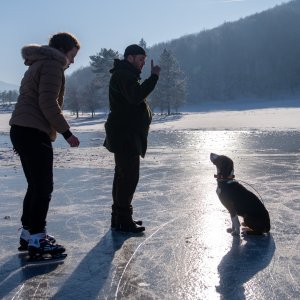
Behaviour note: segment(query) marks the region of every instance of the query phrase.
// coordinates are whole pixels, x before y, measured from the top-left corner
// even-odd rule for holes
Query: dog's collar
[[[231,175],[227,177],[223,177],[223,176],[218,174],[216,175],[215,173],[214,178],[218,179],[217,180],[217,182],[224,182],[228,184],[230,184],[234,182],[235,182],[235,175]]]
[[[235,175],[231,175],[227,177],[223,177],[225,176],[219,174],[215,174],[214,177],[215,178],[218,180],[233,180],[235,177]]]

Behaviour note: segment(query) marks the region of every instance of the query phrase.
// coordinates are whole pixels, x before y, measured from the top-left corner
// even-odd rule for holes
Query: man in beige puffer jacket
[[[9,123],[11,127],[10,136],[14,149],[20,158],[28,186],[24,200],[21,220],[23,228],[21,233],[19,250],[28,250],[31,259],[43,259],[44,254],[56,255],[65,252],[64,246],[55,244],[55,239],[46,233],[46,219],[53,188],[53,152],[52,143],[55,139],[57,132],[62,134],[71,147],[79,147],[79,140],[71,133],[69,125],[62,113],[62,108],[65,83],[64,70],[72,63],[80,47],[75,37],[68,33],[58,33],[51,37],[48,46],[30,45],[23,47],[22,56],[28,68],[21,82],[20,93],[18,100]]]

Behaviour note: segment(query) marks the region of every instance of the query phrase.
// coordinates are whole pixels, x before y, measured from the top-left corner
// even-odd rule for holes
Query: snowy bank
[[[172,121],[172,116],[165,119],[165,122],[154,122],[151,127],[154,130],[166,129],[171,130],[300,130],[300,124],[299,120],[300,114],[300,108],[272,108],[268,109],[261,109],[237,111],[224,111],[196,113],[187,113],[180,115],[183,117],[174,116]]]
[[[274,130],[278,131],[285,130],[300,130],[300,108],[264,108],[262,109],[240,110],[205,112],[188,112],[176,115],[167,116],[161,115],[155,115],[151,126],[151,130]],[[105,115],[97,116],[93,118],[82,116],[77,119],[67,113],[66,116],[69,120],[74,131],[100,131],[104,130]],[[0,132],[9,132],[9,123],[10,113],[0,114]]]

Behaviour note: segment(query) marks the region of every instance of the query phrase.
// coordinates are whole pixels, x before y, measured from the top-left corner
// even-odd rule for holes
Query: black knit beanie
[[[128,55],[146,55],[146,53],[144,49],[136,44],[131,44],[133,45],[129,45],[125,50],[124,55],[125,59]]]

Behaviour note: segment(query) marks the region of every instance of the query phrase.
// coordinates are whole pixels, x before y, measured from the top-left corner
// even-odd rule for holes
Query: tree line
[[[67,77],[65,100],[65,108],[69,109],[78,117],[80,112],[90,112],[93,117],[96,111],[109,111],[108,93],[109,89],[110,71],[113,67],[114,59],[121,59],[121,55],[116,51],[112,49],[102,48],[98,53],[90,56],[90,66],[78,70]],[[154,93],[148,99],[152,109],[170,114],[178,111],[179,107],[185,103],[185,97],[186,79],[184,74],[181,70],[175,57],[170,50],[164,49],[159,59],[159,63],[162,68],[159,81]],[[146,53],[150,52],[145,41],[142,38],[138,44],[145,49]],[[150,70],[147,67],[144,74],[149,74]]]
[[[158,57],[164,48],[170,49],[177,58],[181,68],[187,76],[187,103],[198,103],[212,101],[219,101],[259,99],[266,99],[299,98],[300,94],[300,62],[299,58],[300,48],[300,37],[299,33],[300,23],[300,0],[294,0],[257,14],[230,23],[226,23],[212,30],[205,30],[197,34],[187,35],[173,41],[158,44],[151,48],[150,54],[153,58]]]
[[[2,106],[10,106],[16,102],[19,94],[18,93],[16,90],[6,90],[1,92],[0,93],[0,102]]]
[[[298,28],[300,28],[300,0],[294,0],[235,22],[227,23],[211,30],[204,30],[196,34],[187,35],[169,42],[157,44],[149,48],[143,38],[139,43],[145,50],[149,59],[154,59],[161,67],[160,79],[154,91],[148,99],[152,109],[164,113],[178,112],[184,104],[214,101],[254,100],[300,98],[300,37]],[[110,76],[109,70],[113,67],[114,59],[122,57],[117,51],[103,47],[98,53],[90,56],[90,65],[75,71],[67,77],[65,100],[65,108],[70,110],[78,116],[80,112],[90,112],[93,116],[96,111],[109,111],[108,88]],[[17,100],[18,91],[2,91],[0,95],[0,104],[5,105],[13,103]],[[149,61],[141,75],[148,76],[150,70]]]
[[[206,103],[212,101],[242,101],[299,98],[300,94],[300,37],[299,33],[300,23],[300,0],[295,0],[239,20],[235,22],[226,23],[211,30],[204,30],[196,34],[187,35],[169,42],[158,44],[148,48],[146,43],[142,38],[139,44],[145,49],[149,58],[161,65],[161,72],[159,81],[154,91],[149,98],[150,105],[155,111],[171,113],[176,112],[185,104]],[[75,112],[84,111],[108,110],[108,86],[110,75],[109,71],[112,67],[115,58],[120,58],[120,53],[111,49],[102,48],[98,54],[90,56],[90,66],[77,71],[68,78],[66,101],[70,109]],[[143,75],[147,76],[150,71],[149,62],[144,69]]]
[[[161,43],[148,48],[144,38],[139,43],[146,51],[149,60],[154,59],[161,67],[160,79],[155,89],[148,99],[153,110],[163,113],[178,112],[183,105],[213,101],[243,100],[248,102],[260,99],[266,100],[300,96],[300,61],[298,57],[300,52],[300,37],[298,33],[300,26],[300,0],[294,0],[263,12],[242,19],[238,21],[224,24],[211,30],[204,30],[196,34],[187,35],[166,43]],[[76,71],[67,77],[65,100],[65,108],[70,110],[78,116],[80,112],[90,112],[93,116],[96,111],[109,111],[108,90],[109,80],[111,75],[109,71],[113,67],[114,59],[121,58],[121,54],[112,49],[103,48],[97,53],[90,56],[90,65]],[[144,66],[142,76],[147,77],[150,72],[150,62]]]

